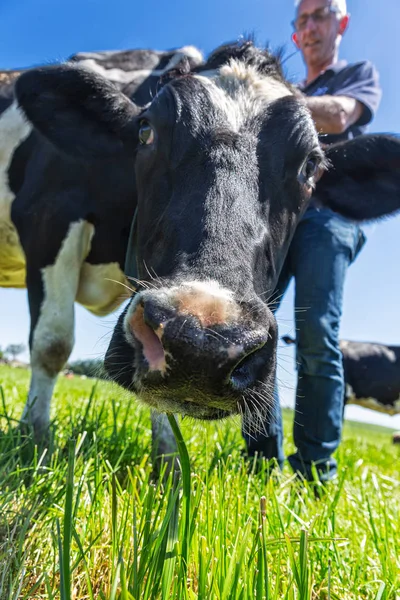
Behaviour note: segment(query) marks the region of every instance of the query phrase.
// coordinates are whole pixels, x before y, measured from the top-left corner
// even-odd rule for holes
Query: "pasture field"
[[[89,380],[60,378],[53,401],[54,439],[50,458],[34,453],[33,461],[26,458],[32,450],[15,428],[23,407],[29,376],[27,371],[0,367],[1,396],[0,445],[0,599],[121,600],[164,599],[235,600],[264,599],[272,600],[351,599],[398,600],[400,596],[400,448],[392,446],[390,431],[375,426],[348,424],[338,456],[341,465],[338,481],[325,488],[299,484],[287,466],[282,473],[269,475],[265,465],[248,464],[243,458],[239,421],[234,419],[221,424],[201,425],[185,420],[180,425],[190,458],[190,513],[186,513],[188,495],[171,476],[164,484],[153,481],[150,447],[150,422],[148,410],[110,384]],[[293,447],[290,436],[292,412],[285,412],[286,451]]]

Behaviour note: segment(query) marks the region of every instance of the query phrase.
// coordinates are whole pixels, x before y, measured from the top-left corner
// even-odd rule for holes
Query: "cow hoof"
[[[168,480],[169,477],[172,473],[173,479],[176,475],[179,477],[181,472],[179,460],[177,455],[166,455],[162,454],[162,455],[153,456],[153,464],[152,479],[156,482],[161,481],[165,484]]]
[[[33,460],[39,461],[41,466],[45,466],[48,462],[53,446],[53,435],[48,425],[44,426],[37,426],[37,424],[33,424],[21,421],[19,426],[17,435],[20,441],[21,457],[23,464],[31,464]]]

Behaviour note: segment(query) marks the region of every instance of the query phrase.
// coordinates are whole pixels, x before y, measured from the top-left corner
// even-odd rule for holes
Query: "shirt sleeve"
[[[382,95],[382,91],[379,82],[379,73],[371,62],[366,61],[354,65],[344,73],[342,85],[338,86],[333,95],[347,96],[359,101],[363,105],[364,109],[359,119],[354,125],[363,126],[371,122],[379,106]]]

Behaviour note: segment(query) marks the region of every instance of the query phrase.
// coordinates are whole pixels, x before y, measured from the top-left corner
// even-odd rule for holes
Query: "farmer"
[[[344,283],[347,271],[365,242],[365,237],[357,225],[325,209],[318,209],[311,204],[296,230],[274,297],[280,300],[293,276],[295,280],[295,318],[296,322],[298,379],[294,423],[294,440],[297,451],[287,458],[293,470],[309,480],[313,480],[313,471],[317,472],[320,480],[327,481],[336,475],[337,464],[332,455],[337,448],[341,439],[344,392],[343,366],[338,337],[341,317]],[[340,43],[350,23],[345,0],[298,0],[295,7],[294,32],[292,38],[302,55],[306,69],[306,78],[299,86],[314,119],[322,144],[329,144],[361,135],[373,118],[381,98],[377,71],[371,63],[366,61],[350,64],[338,59]],[[267,459],[276,458],[281,467],[284,459],[282,444],[282,421],[277,393],[275,413],[265,425],[265,432],[248,435],[244,433],[249,455],[257,453]]]

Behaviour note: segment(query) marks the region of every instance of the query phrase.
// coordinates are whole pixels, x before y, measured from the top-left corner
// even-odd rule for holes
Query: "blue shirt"
[[[300,84],[299,87],[306,96],[321,96],[326,95],[351,97],[363,104],[363,111],[358,121],[341,134],[336,135],[330,134],[320,134],[321,143],[328,144],[352,138],[365,133],[367,126],[372,120],[379,106],[382,94],[379,82],[379,74],[371,62],[365,61],[349,65],[344,61],[339,61],[328,68],[308,85]]]

